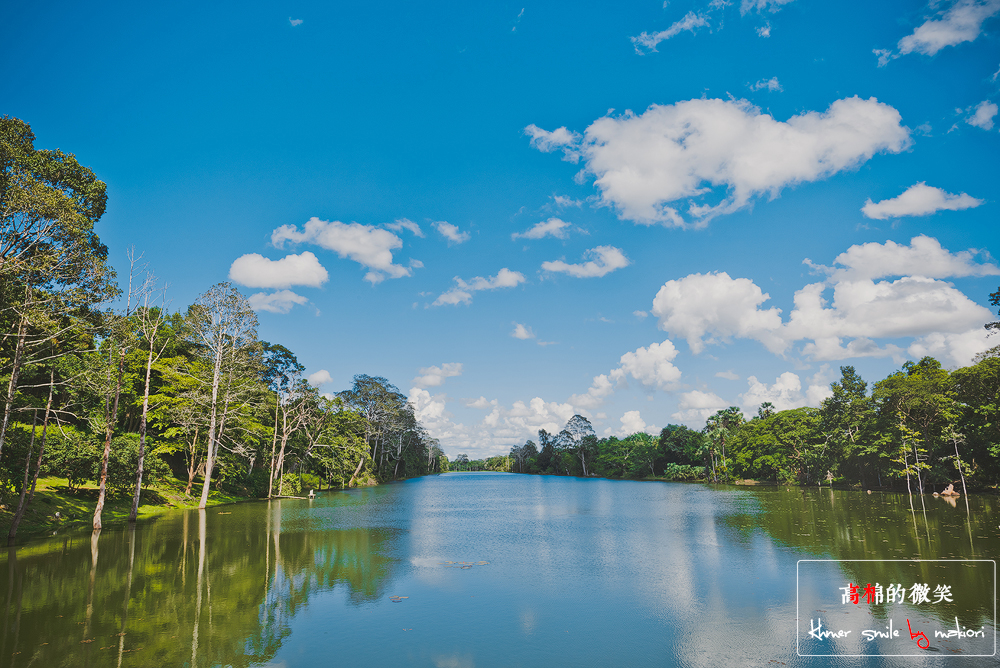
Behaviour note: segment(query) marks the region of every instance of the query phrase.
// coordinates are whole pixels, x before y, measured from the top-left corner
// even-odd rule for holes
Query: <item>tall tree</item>
[[[211,384],[210,417],[204,479],[199,508],[203,509],[207,506],[212,474],[218,448],[218,434],[220,410],[225,404],[225,396],[220,403],[219,391],[224,378],[237,372],[240,366],[248,363],[256,343],[257,317],[247,300],[232,284],[223,282],[216,285],[200,296],[189,309],[187,316],[187,333],[198,355],[212,365]]]

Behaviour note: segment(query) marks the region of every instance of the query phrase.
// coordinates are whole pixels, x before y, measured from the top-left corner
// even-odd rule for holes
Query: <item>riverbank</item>
[[[38,479],[34,500],[27,508],[18,530],[15,542],[19,544],[34,538],[92,526],[99,491],[96,485],[87,485],[70,491],[65,478],[47,477]],[[200,500],[200,487],[189,496],[184,495],[186,483],[179,480],[167,479],[143,489],[138,515],[138,521],[149,520],[172,510],[197,508]],[[126,525],[131,507],[131,496],[117,498],[108,496],[102,515],[102,523],[105,528]],[[11,495],[0,507],[0,527],[9,530],[18,501],[18,495]],[[229,495],[212,489],[207,503],[210,507],[255,499]]]

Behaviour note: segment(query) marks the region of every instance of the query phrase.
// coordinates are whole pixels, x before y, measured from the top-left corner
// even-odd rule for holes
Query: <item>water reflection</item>
[[[220,665],[249,666],[268,663],[292,631],[291,621],[317,592],[343,587],[357,603],[381,596],[392,573],[392,560],[385,555],[386,532],[363,529],[321,531],[282,530],[280,502],[237,507],[223,515],[209,510],[187,512],[174,518],[128,530],[97,532],[8,549],[6,557],[7,585],[0,652],[0,666]]]
[[[1000,541],[990,523],[997,499],[969,498],[969,513],[953,499],[818,489],[743,488],[491,474],[456,474],[323,495],[314,502],[286,500],[183,513],[134,529],[73,535],[8,549],[0,568],[6,567],[0,666],[328,665],[332,656],[354,665],[529,666],[704,666],[782,663],[812,666],[795,655],[796,565],[799,559],[923,559],[920,563],[887,564],[877,575],[888,581],[950,581],[957,602],[969,603],[982,620],[992,620],[992,588],[981,573],[964,573],[930,561],[1000,554]],[[827,579],[868,577],[861,567],[845,563]],[[876,662],[828,665],[913,665],[884,656]],[[945,621],[956,609],[943,605],[932,612]],[[474,568],[445,568],[442,563],[469,562]]]

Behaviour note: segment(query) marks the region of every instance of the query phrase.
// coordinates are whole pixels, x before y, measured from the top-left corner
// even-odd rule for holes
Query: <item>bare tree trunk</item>
[[[106,496],[107,472],[111,445],[117,414],[125,356],[124,347],[119,351],[119,360],[113,405],[107,420],[105,444],[102,458],[98,499],[93,520],[93,527],[96,531],[102,528],[102,514]]]
[[[360,459],[358,464],[351,478],[348,483],[347,487],[350,488],[353,484],[355,479],[361,471],[364,461],[364,455]]]
[[[0,454],[5,442],[6,432],[8,428],[20,371],[22,365],[24,348],[27,331],[27,307],[21,316],[18,329],[18,336],[11,374],[9,380],[3,420],[0,426]],[[31,299],[31,288],[26,288],[25,306]]]
[[[8,536],[8,544],[13,541],[26,508],[33,500],[45,449],[47,434],[47,428],[53,399],[54,377],[54,371],[50,369],[50,380],[49,393],[43,423],[43,429],[41,437],[41,441],[34,472],[32,477],[30,490],[25,501],[25,490],[27,486],[28,468],[26,464],[25,479],[25,486],[22,490],[18,508],[12,521]],[[32,435],[32,445],[34,441],[34,425]],[[31,451],[29,446],[29,460]]]
[[[147,360],[143,403],[139,429],[140,435],[138,468],[132,506],[129,517],[129,522],[134,523],[137,518],[144,468],[148,406],[151,371],[151,366],[153,362],[153,355],[155,328],[150,338],[150,345]]]
[[[217,405],[222,356],[223,352],[220,347],[216,355],[215,367],[213,373],[213,379],[210,423],[208,439],[203,487],[198,508],[202,510],[206,508],[208,499],[211,480],[211,475],[214,462],[214,453],[216,442]]]
[[[280,390],[275,391],[276,398],[275,417],[270,465],[269,483],[268,492],[268,498],[273,497],[273,486],[276,462],[275,457],[277,441],[277,433],[278,419],[280,407]]]
[[[190,496],[193,485],[194,478],[200,468],[201,463],[197,461],[197,449],[198,427],[196,427],[191,446],[191,453],[187,467],[188,477],[188,482],[185,491],[185,496]]]

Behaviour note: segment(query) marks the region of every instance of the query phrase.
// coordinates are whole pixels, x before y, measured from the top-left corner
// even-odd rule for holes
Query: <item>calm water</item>
[[[444,668],[503,666],[895,666],[936,665],[995,666],[994,648],[995,576],[993,564],[930,560],[994,559],[1000,552],[996,498],[972,498],[970,516],[961,498],[955,508],[942,499],[914,497],[913,512],[906,496],[820,490],[745,488],[475,473],[434,476],[374,488],[324,493],[316,501],[283,500],[180,513],[134,529],[59,536],[8,550],[0,567],[4,607],[0,666],[428,666]],[[869,583],[931,586],[930,602],[878,605],[842,603],[840,586]],[[955,628],[955,616],[962,629],[982,630],[983,638],[933,638],[932,629]],[[819,618],[823,630],[851,630],[844,638],[809,639],[807,626]],[[861,631],[885,629],[891,622],[902,637],[865,642]],[[929,650],[918,649],[906,630],[906,621],[931,637]],[[797,654],[882,654],[858,657],[804,657]],[[952,601],[933,596],[936,585],[947,585]],[[911,561],[801,562],[818,559]]]

